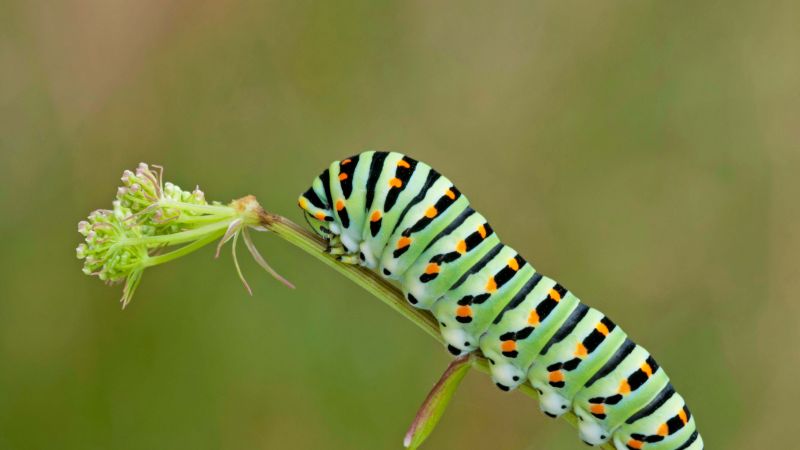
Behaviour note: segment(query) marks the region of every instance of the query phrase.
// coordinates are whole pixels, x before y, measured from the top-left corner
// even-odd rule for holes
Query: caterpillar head
[[[319,220],[308,212],[307,211],[304,215],[307,223],[313,232],[320,237],[324,239],[330,239],[333,235],[333,234],[328,224],[323,220]]]
[[[331,228],[334,225],[331,211],[319,208],[313,204],[306,196],[308,194],[302,194],[298,200],[298,204],[304,213],[304,217],[310,228],[319,236],[325,239],[329,239],[333,235],[338,233]]]
[[[539,394],[539,407],[542,412],[549,417],[556,418],[564,414],[570,410],[570,401],[554,389],[545,383],[532,380],[532,386],[536,389]]]
[[[580,439],[584,442],[590,445],[600,445],[608,441],[611,436],[611,432],[605,428],[604,424],[600,422],[584,409],[576,405],[575,410],[575,414],[579,417],[578,426]]]

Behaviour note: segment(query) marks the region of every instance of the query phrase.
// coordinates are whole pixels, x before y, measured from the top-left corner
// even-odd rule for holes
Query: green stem
[[[435,319],[429,312],[412,307],[406,300],[398,288],[373,272],[359,266],[342,263],[324,252],[326,244],[322,239],[284,217],[263,211],[260,215],[261,225],[278,236],[318,259],[374,295],[380,300],[399,313],[410,320],[439,342],[444,343],[439,331],[438,325]],[[486,374],[490,373],[488,360],[478,351],[473,359],[473,367],[479,371]],[[518,390],[531,398],[538,399],[538,394],[529,383],[524,383]],[[577,428],[578,418],[572,411],[563,416],[572,426]],[[605,450],[615,450],[613,444],[609,442],[599,447]]]
[[[222,221],[185,231],[169,234],[126,239],[119,242],[124,245],[138,245],[143,244],[148,246],[158,244],[173,245],[193,241],[199,238],[203,238],[210,233],[214,233],[220,230],[225,230],[230,225],[230,221]]]
[[[185,211],[190,211],[194,213],[202,213],[215,215],[223,217],[232,217],[237,214],[235,210],[229,206],[221,205],[204,205],[189,203],[166,199],[162,199],[158,201],[160,207],[178,209]]]
[[[168,262],[175,259],[186,255],[199,249],[212,242],[213,242],[222,237],[225,232],[225,228],[220,228],[204,237],[170,252],[163,254],[146,258],[145,267],[150,267]]]
[[[377,297],[393,309],[419,326],[427,333],[440,342],[444,343],[435,320],[430,314],[425,311],[410,307],[395,286],[368,269],[355,265],[343,264],[330,255],[324,252],[326,244],[323,240],[303,228],[283,217],[267,213],[260,223],[269,230],[323,262]]]
[[[218,221],[232,216],[223,216],[208,214],[197,216],[190,215],[183,213],[181,213],[176,220],[177,223],[182,224],[192,224],[213,223]]]

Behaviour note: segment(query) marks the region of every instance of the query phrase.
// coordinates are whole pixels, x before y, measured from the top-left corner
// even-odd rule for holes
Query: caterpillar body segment
[[[581,303],[578,298],[561,284],[538,272],[512,247],[503,244],[487,220],[471,207],[466,197],[449,180],[425,164],[400,153],[368,151],[331,164],[300,197],[299,203],[311,228],[330,243],[328,251],[344,262],[359,264],[397,282],[410,304],[433,313],[450,353],[460,355],[480,349],[489,361],[492,379],[499,388],[507,392],[527,381],[540,393],[540,409],[552,418],[573,410],[579,419],[579,438],[592,446],[612,441],[617,449],[675,450],[704,448],[693,418],[680,395],[675,392],[665,372],[645,349],[631,341],[620,327],[598,311]]]
[[[695,421],[684,400],[669,384],[664,388],[663,393],[654,399],[653,404],[646,412],[651,413],[646,415],[638,414],[628,419],[615,433],[613,441],[616,449],[636,450],[640,449],[655,450],[699,450],[703,448],[703,442],[696,428]]]
[[[475,212],[467,219],[450,233],[440,238],[421,254],[417,260],[403,275],[401,283],[406,298],[412,303],[416,302],[417,308],[430,309],[437,300],[442,297],[459,278],[484,255],[497,245],[501,245],[496,235],[490,231],[483,217]],[[476,236],[473,243],[464,243],[470,240],[469,236]],[[462,236],[468,236],[465,240]]]
[[[372,158],[382,164],[371,168],[370,179],[374,184],[367,184],[367,196],[369,196],[370,188],[374,196],[367,206],[368,210],[369,225],[365,224],[362,235],[363,241],[366,245],[361,246],[368,262],[371,258],[375,263],[366,266],[385,276],[391,276],[391,272],[387,275],[383,268],[378,267],[381,261],[384,249],[399,222],[401,216],[405,210],[404,206],[416,204],[420,201],[418,192],[426,192],[441,176],[425,164],[417,166],[417,162],[397,153],[387,153],[382,162],[378,153]],[[376,178],[373,169],[380,174]]]
[[[539,353],[560,327],[580,304],[577,298],[572,295],[561,296],[566,292],[553,280],[536,272],[527,281],[495,319],[480,339],[480,347],[484,354],[490,361],[490,367],[496,385],[504,391],[514,389],[526,381],[528,371]]]
[[[555,336],[552,344],[541,351],[527,374],[532,386],[540,393],[540,407],[545,414],[551,417],[557,417],[571,409],[572,400],[584,386],[605,364],[628,338],[625,333],[598,310],[589,307],[583,316],[564,336]]]
[[[669,382],[663,370],[657,367],[645,349],[628,341],[619,348],[618,352],[627,352],[629,347],[633,349],[617,364],[614,356],[596,373],[601,373],[611,364],[617,365],[607,375],[599,378],[595,376],[586,383],[573,400],[573,409],[580,420],[579,431],[582,441],[592,444],[605,442],[608,436],[625,421],[648,404]]]
[[[418,263],[420,256],[429,246],[448,234],[443,232],[457,217],[460,211],[468,206],[467,199],[454,193],[454,188],[448,180],[440,177],[427,191],[425,196],[417,203],[408,209],[396,225],[381,256],[379,268],[382,274],[388,278],[398,280],[402,275],[407,273],[413,264]]]
[[[456,356],[474,351],[478,346],[479,339],[511,298],[535,272],[533,268],[523,260],[515,250],[507,246],[501,244],[494,247],[460,277],[456,282],[433,306],[432,312],[439,322],[440,330],[450,352]]]
[[[359,164],[360,154],[342,161],[332,163],[328,170],[331,174],[336,173],[337,183],[329,183],[330,194],[334,200],[332,204],[336,222],[341,228],[340,239],[348,253],[355,253],[362,239],[362,231],[364,222],[365,210],[364,206],[365,198],[363,194],[363,183],[366,179],[368,168],[367,164]],[[366,163],[371,155],[364,155]]]

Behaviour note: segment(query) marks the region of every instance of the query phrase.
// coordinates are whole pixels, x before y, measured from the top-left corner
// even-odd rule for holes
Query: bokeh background
[[[397,449],[416,408],[449,359],[445,351],[413,325],[329,269],[274,237],[259,235],[256,240],[274,266],[299,286],[293,292],[282,287],[247,260],[243,266],[257,294],[248,298],[227,255],[214,261],[211,248],[147,273],[130,309],[119,311],[120,290],[83,275],[73,250],[79,240],[75,224],[91,210],[109,205],[122,171],[144,161],[166,165],[167,178],[187,187],[199,183],[209,198],[227,201],[252,192],[269,209],[300,221],[295,197],[331,161],[365,149],[394,149],[424,160],[453,179],[504,238],[536,265],[609,315],[656,355],[689,401],[710,449],[792,448],[796,442],[800,275],[797,270],[800,183],[800,9],[797,2],[680,1],[564,2],[282,2],[151,0],[65,0],[56,2],[0,1],[0,230],[0,449]],[[551,423],[524,395],[500,393],[482,374],[471,374],[426,448],[455,449],[583,449],[566,422]]]

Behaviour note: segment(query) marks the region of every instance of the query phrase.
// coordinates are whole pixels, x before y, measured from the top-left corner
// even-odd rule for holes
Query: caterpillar
[[[693,417],[681,395],[675,391],[664,370],[643,347],[633,342],[622,329],[601,312],[580,302],[578,298],[561,284],[535,270],[516,250],[502,243],[492,227],[451,181],[424,163],[397,152],[367,151],[330,164],[298,199],[310,228],[329,243],[327,251],[345,263],[362,265],[397,283],[412,306],[432,312],[449,352],[456,356],[479,350],[489,361],[492,381],[503,391],[510,391],[527,381],[538,391],[540,411],[554,419],[572,410],[578,418],[579,439],[592,446],[612,441],[616,449],[677,450],[704,448]]]

